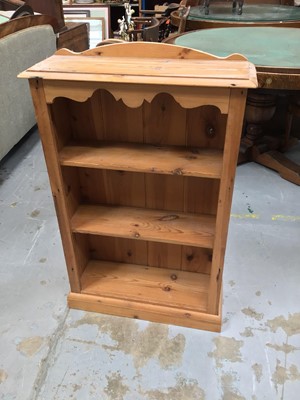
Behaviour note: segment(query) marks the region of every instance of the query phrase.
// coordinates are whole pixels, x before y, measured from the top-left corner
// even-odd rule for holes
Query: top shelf
[[[67,146],[59,153],[59,157],[61,165],[65,166],[89,168],[101,168],[113,170],[123,170],[135,172],[202,177],[220,179],[222,171],[222,151],[213,149],[189,148],[174,146],[158,146],[123,143],[104,143],[96,147],[86,146]]]
[[[120,84],[135,84],[169,86],[186,86],[196,88],[203,87],[226,88],[257,88],[256,72],[254,65],[249,63],[246,59],[239,56],[229,59],[224,59],[189,49],[185,49],[188,55],[180,54],[179,48],[166,44],[158,43],[132,42],[105,46],[78,54],[65,51],[56,54],[45,60],[31,67],[25,72],[21,73],[18,77],[27,78],[42,78],[48,80],[81,82],[100,82]],[[163,53],[167,54],[178,50],[177,58],[163,58]],[[118,48],[121,52],[118,57]]]

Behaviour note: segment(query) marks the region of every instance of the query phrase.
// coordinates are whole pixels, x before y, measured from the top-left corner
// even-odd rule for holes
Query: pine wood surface
[[[56,129],[60,132],[57,136],[58,147],[60,150],[71,144],[89,144],[98,147],[105,141],[111,141],[119,143],[143,143],[158,147],[163,146],[186,146],[190,148],[197,148],[223,151],[226,129],[227,114],[221,114],[219,98],[219,93],[217,93],[216,105],[196,107],[191,109],[185,109],[168,93],[158,93],[150,103],[145,102],[138,108],[129,108],[121,101],[117,101],[112,94],[105,90],[96,90],[90,99],[85,102],[79,102],[58,98],[51,104],[52,116]],[[201,91],[198,95],[198,101],[214,102],[212,97]],[[229,90],[226,96],[226,107],[228,112]],[[190,101],[189,92],[184,96]],[[125,122],[120,124],[120,120]]]
[[[119,144],[103,144],[99,147],[71,146],[65,147],[59,154],[61,164],[67,166],[97,168],[143,172],[161,174],[182,175],[199,177],[220,178],[221,174],[222,160],[222,154],[220,150],[206,149],[192,149],[173,147],[163,147],[139,145],[121,143]]]
[[[94,234],[154,241],[203,247],[212,248],[214,240],[214,228],[215,218],[211,216],[181,213],[168,213],[165,211],[145,209],[130,207],[121,207],[87,206],[81,205],[71,220],[72,231],[79,233]]]
[[[52,123],[49,110],[47,106],[42,80],[36,79],[29,82],[33,101],[36,113],[36,116],[39,129],[42,134],[41,137],[52,193],[63,244],[71,290],[75,292],[80,292],[80,276],[87,261],[87,255],[82,252],[77,252],[76,245],[74,242],[74,238],[71,233],[69,221],[70,214],[74,211],[68,207],[70,204],[64,195],[64,183],[61,169],[59,167],[57,145],[53,132]]]
[[[131,56],[115,57],[103,56],[103,50],[98,53],[99,57],[80,55],[65,51],[57,54],[35,65],[19,76],[27,78],[38,76],[45,79],[100,82],[133,83],[172,85],[183,85],[207,87],[257,87],[255,67],[243,58],[231,59],[218,58],[192,50],[187,51],[192,54],[197,53],[201,55],[187,60],[182,56],[178,59],[167,59],[168,51],[173,52],[172,45],[151,43],[147,46],[149,51],[154,53],[159,49],[161,56],[164,52],[164,57],[145,57],[147,51],[144,47],[144,58]],[[120,45],[113,44],[108,46],[117,46],[113,50],[115,54]],[[129,43],[121,46],[125,49],[132,44]],[[134,43],[132,48],[137,48]]]
[[[221,292],[223,271],[224,267],[224,261],[228,230],[232,197],[234,186],[234,181],[238,156],[243,120],[244,111],[246,102],[247,91],[234,91],[231,96],[230,102],[230,106],[227,124],[227,128],[224,151],[222,174],[220,186],[219,198],[216,221],[216,232],[218,232],[214,244],[214,251],[212,263],[211,278],[210,283],[208,311],[213,314],[218,313]]]
[[[210,60],[215,60],[217,57],[208,53],[192,49],[174,45],[162,48],[160,43],[147,43],[147,48],[145,48],[144,43],[138,41],[136,42],[115,43],[113,47],[108,45],[96,47],[83,52],[84,53],[77,53],[71,52],[67,49],[61,49],[55,54],[62,55],[84,56],[91,57],[132,57],[145,58],[146,53],[151,58],[187,59]],[[234,60],[245,61],[246,59],[242,54],[233,54],[225,58],[219,58],[225,60]]]
[[[159,268],[150,268],[146,266],[116,263],[95,261],[90,261],[87,266],[81,278],[82,289],[81,294],[100,295],[106,297],[122,298],[125,301],[135,300],[146,303],[157,304],[163,304],[167,306],[206,312],[207,308],[207,295],[209,283],[209,276],[204,274],[195,273]]]
[[[73,205],[70,204],[70,213],[74,213],[80,203],[91,204],[98,204],[116,206],[129,206],[178,212],[185,212],[201,214],[216,215],[220,182],[213,179],[184,177],[180,175],[162,175],[133,173],[125,171],[120,171],[89,169],[76,169],[67,167],[63,169],[63,176],[68,193],[67,198]]]
[[[240,87],[253,87],[257,85],[254,67],[241,56],[233,56],[225,60],[186,49],[158,44],[129,45],[123,44],[106,46],[79,55],[64,51],[20,75],[29,78],[61,233],[71,287],[68,303],[71,307],[217,331],[221,328],[221,305],[222,277],[235,170],[247,90]]]
[[[68,304],[71,308],[120,316],[138,319],[142,319],[155,322],[170,324],[216,332],[220,332],[222,319],[221,315],[221,311],[216,315],[208,314],[204,312],[193,310],[187,310],[182,307],[178,308],[165,306],[163,303],[158,305],[136,301],[131,301],[109,297],[104,297],[100,294],[96,296],[92,295],[71,292],[68,296]]]
[[[211,267],[212,249],[201,248],[192,246],[181,246],[173,244],[153,242],[115,237],[92,235],[88,235],[76,234],[76,237],[86,236],[91,259],[116,262],[120,263],[144,265],[149,267],[153,267],[166,269],[179,270],[190,272],[201,273],[209,275]]]
[[[132,85],[127,83],[123,80],[123,84],[117,83],[113,83],[86,81],[84,87],[80,81],[58,81],[49,80],[44,83],[46,91],[46,99],[48,104],[50,104],[59,97],[65,97],[80,102],[84,102],[90,98],[98,90],[105,90],[111,93],[116,101],[121,99],[125,105],[130,108],[137,108],[143,105],[145,102],[150,103],[157,97],[166,92],[165,85],[166,81],[162,80],[160,85],[156,84],[151,84],[147,85],[139,84]],[[186,109],[190,109],[201,106],[207,106],[213,103],[215,107],[219,108],[222,113],[228,113],[228,105],[229,89],[216,87],[213,92],[209,89],[205,87],[188,87],[177,85],[168,88],[167,93],[179,104]],[[191,80],[190,84],[194,83]]]
[[[174,60],[170,61],[165,59],[145,59],[142,63],[140,58],[110,58],[102,57],[96,58],[64,56],[55,55],[31,68],[21,76],[28,78],[36,76],[46,79],[62,80],[104,82],[124,83],[172,85],[212,87],[256,87],[255,78],[255,70],[253,66],[246,61],[198,60]]]

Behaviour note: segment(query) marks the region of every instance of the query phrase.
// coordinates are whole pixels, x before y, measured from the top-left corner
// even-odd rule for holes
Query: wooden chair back
[[[152,42],[158,42],[159,38],[159,21],[157,18],[151,17],[133,17],[132,19],[136,25],[136,29],[133,30],[131,34],[132,41],[143,40],[143,41]]]

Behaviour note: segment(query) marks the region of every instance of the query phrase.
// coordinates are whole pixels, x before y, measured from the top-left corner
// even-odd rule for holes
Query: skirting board
[[[163,323],[216,332],[220,332],[222,319],[220,311],[218,316],[194,311],[169,307],[162,305],[157,305],[141,302],[124,300],[115,298],[96,296],[71,292],[68,296],[68,304],[70,308],[78,309],[87,311],[126,317],[145,320],[153,322]]]

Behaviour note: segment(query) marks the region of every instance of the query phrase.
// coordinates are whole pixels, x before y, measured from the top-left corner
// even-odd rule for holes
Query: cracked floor
[[[33,131],[0,165],[0,400],[7,400],[217,400],[298,400],[300,388],[300,234],[299,187],[282,179],[274,172],[252,163],[239,166],[237,172],[225,264],[224,282],[223,323],[221,334],[67,309],[66,298],[69,288],[63,254],[47,174],[37,133]],[[291,158],[299,160],[300,146],[289,153]]]

